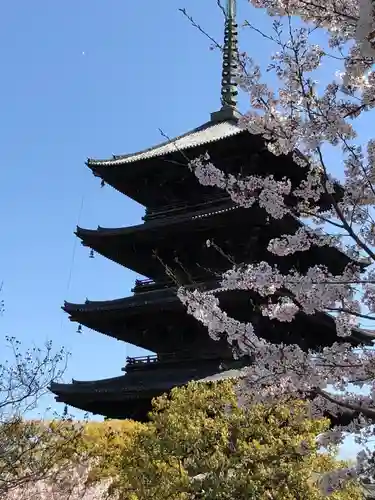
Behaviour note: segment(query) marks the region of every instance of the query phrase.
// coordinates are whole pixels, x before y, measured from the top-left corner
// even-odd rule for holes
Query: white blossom
[[[180,289],[178,294],[190,314],[207,327],[211,337],[217,340],[223,337],[231,344],[237,356],[246,354],[257,360],[242,375],[239,391],[241,401],[265,401],[287,396],[306,397],[309,401],[311,416],[318,418],[326,414],[336,415],[345,409],[352,416],[346,425],[338,426],[318,438],[323,446],[340,443],[345,432],[351,432],[362,445],[371,434],[369,425],[375,422],[375,350],[365,347],[352,347],[352,335],[360,326],[370,330],[375,313],[375,193],[375,137],[364,137],[357,120],[373,112],[375,105],[375,4],[370,0],[249,0],[253,6],[267,11],[275,20],[272,36],[275,46],[267,71],[272,73],[279,84],[273,89],[263,75],[261,65],[245,55],[241,58],[240,87],[248,96],[249,110],[241,116],[239,125],[251,135],[260,136],[269,152],[278,157],[287,155],[294,160],[293,178],[261,173],[261,169],[252,170],[252,165],[243,165],[244,176],[218,168],[207,153],[191,161],[189,166],[201,184],[222,189],[241,207],[263,211],[266,224],[274,224],[293,219],[299,223],[296,232],[270,236],[261,261],[237,262],[224,272],[216,290],[205,291]],[[254,299],[249,306],[257,308],[257,314],[288,326],[300,315],[331,315],[338,341],[315,352],[302,344],[265,340],[255,324],[242,322],[227,314],[220,305],[220,293],[229,290],[248,291]],[[331,472],[322,479],[322,488],[328,495],[349,479],[359,476],[369,464],[370,456],[362,452],[355,467]],[[303,254],[327,255],[332,250],[343,252],[343,260],[337,263],[333,256],[329,264],[309,257],[311,265],[301,264]],[[317,28],[328,36],[328,48],[317,45],[312,37]],[[321,66],[332,72],[329,81],[320,85],[317,72]],[[336,152],[333,165],[329,150]],[[292,26],[296,16],[303,22]],[[349,382],[358,392],[349,392]],[[367,387],[369,394],[357,393]]]

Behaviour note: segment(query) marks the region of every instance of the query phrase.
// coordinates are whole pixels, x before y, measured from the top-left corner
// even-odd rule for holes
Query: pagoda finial
[[[226,0],[225,21],[224,41],[223,50],[223,63],[221,89],[221,107],[220,111],[211,114],[211,121],[220,121],[230,119],[236,119],[240,116],[237,110],[237,84],[236,79],[238,72],[239,59],[238,50],[238,36],[236,20],[236,0]]]

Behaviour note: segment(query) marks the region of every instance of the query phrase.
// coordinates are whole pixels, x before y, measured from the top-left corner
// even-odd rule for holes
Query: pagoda
[[[111,337],[151,351],[153,355],[127,359],[121,376],[95,381],[73,381],[69,384],[53,383],[50,388],[57,400],[83,410],[113,418],[131,418],[145,421],[153,398],[192,380],[213,380],[222,376],[234,376],[250,359],[237,359],[226,340],[215,341],[209,336],[206,328],[186,312],[176,293],[178,286],[205,289],[216,289],[221,274],[235,263],[247,263],[265,260],[285,271],[295,268],[304,273],[312,264],[326,265],[332,273],[340,273],[349,262],[349,258],[334,248],[313,247],[309,250],[281,258],[266,251],[270,238],[297,231],[303,224],[296,218],[289,216],[279,220],[269,220],[265,211],[258,206],[244,208],[236,205],[226,191],[201,185],[188,167],[189,161],[208,152],[213,163],[225,172],[245,176],[251,174],[266,175],[273,174],[277,180],[287,176],[295,186],[303,179],[304,170],[293,162],[292,155],[276,157],[269,152],[263,139],[241,128],[238,123],[236,76],[239,62],[234,0],[227,0],[221,93],[221,109],[211,114],[209,121],[184,135],[137,153],[118,156],[105,160],[88,159],[87,165],[102,181],[146,207],[143,223],[132,227],[86,229],[78,227],[76,233],[83,245],[113,261],[148,278],[135,281],[132,296],[108,301],[90,301],[80,304],[65,302],[63,308],[73,321]],[[296,343],[304,349],[327,346],[339,340],[332,317],[324,314],[306,315],[299,313],[292,323],[282,323],[263,317],[259,309],[262,298],[250,292],[221,291],[220,305],[237,320],[253,322],[258,335],[272,342]],[[372,342],[373,336],[357,329],[349,339],[354,345]],[[215,245],[206,245],[209,239]]]

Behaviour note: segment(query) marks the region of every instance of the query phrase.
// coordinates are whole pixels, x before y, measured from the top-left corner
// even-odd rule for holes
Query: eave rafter
[[[107,334],[121,340],[126,340],[126,333],[123,329],[129,320],[135,329],[141,326],[140,318],[149,318],[151,331],[155,322],[152,318],[154,314],[158,314],[162,311],[166,314],[173,314],[174,321],[182,321],[186,313],[184,308],[173,290],[146,292],[146,297],[136,296],[110,301],[87,301],[83,304],[74,304],[65,302],[63,309],[69,314],[71,320]],[[321,339],[318,335],[315,340],[320,344],[346,341],[356,345],[362,344],[371,346],[375,338],[375,334],[366,330],[354,329],[352,335],[344,339],[336,337],[336,330],[334,320],[330,315],[323,313],[317,313],[313,315],[307,315],[303,313],[298,313],[299,328],[306,326],[306,320],[311,324],[311,328],[321,333]],[[243,305],[249,301],[245,292],[239,292],[221,291],[220,296],[220,301],[225,310],[236,316],[236,310],[243,309]],[[279,322],[262,319],[256,319],[257,327],[261,332],[277,326]],[[250,310],[243,321],[252,321],[252,317],[258,317],[257,313]],[[115,332],[118,327],[109,325],[121,325],[118,336]],[[140,317],[134,325],[132,318]],[[100,316],[100,326],[95,326]],[[133,337],[134,332],[128,334]],[[192,327],[194,322],[191,317]],[[151,350],[155,350],[154,344]],[[135,328],[135,324],[140,325]],[[279,328],[286,326],[280,325]]]
[[[156,252],[168,266],[178,269],[171,259],[178,258],[185,268],[195,273],[199,271],[194,264],[200,254],[202,259],[200,269],[217,265],[216,272],[221,272],[221,267],[228,264],[216,251],[207,248],[203,255],[202,250],[207,240],[213,239],[225,253],[235,256],[235,261],[247,263],[251,259],[255,261],[261,256],[263,260],[270,239],[282,234],[292,234],[303,225],[296,218],[291,218],[287,221],[275,221],[271,224],[266,225],[265,212],[261,210],[246,209],[233,205],[222,209],[209,210],[173,217],[153,220],[143,224],[126,228],[105,228],[99,227],[95,230],[77,227],[76,233],[83,245],[111,260],[140,274],[149,278],[160,280],[165,276],[165,267],[155,258]],[[355,262],[339,250],[331,247],[312,246],[308,251],[281,258],[269,253],[267,258],[271,264],[281,265],[282,269],[287,272],[286,266],[299,266],[302,270],[310,265],[310,260],[329,267],[335,275],[341,273],[346,266],[353,262],[364,267],[363,263]],[[173,253],[169,243],[171,236],[176,242]],[[233,241],[233,246],[229,245],[228,241]]]

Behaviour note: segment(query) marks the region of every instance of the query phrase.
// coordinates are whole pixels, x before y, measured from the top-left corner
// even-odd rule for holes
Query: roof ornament
[[[222,121],[232,119],[238,119],[240,115],[237,110],[237,95],[238,95],[236,78],[237,78],[239,66],[238,39],[238,33],[236,21],[236,0],[226,0],[224,40],[223,51],[223,60],[221,90],[221,109],[217,112],[211,114],[211,121]]]

